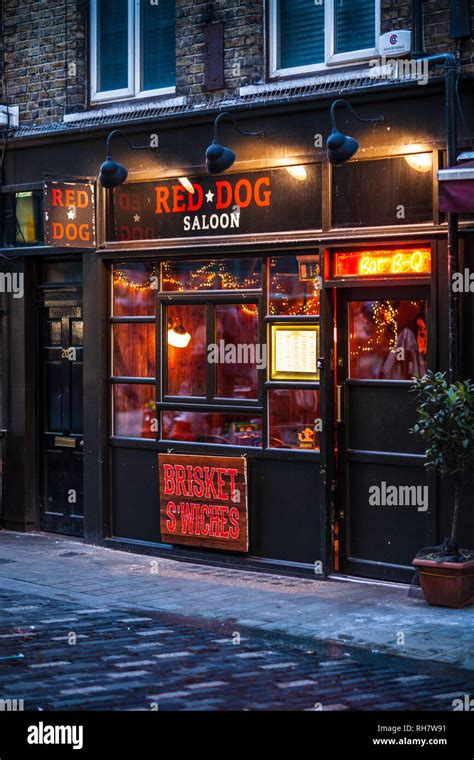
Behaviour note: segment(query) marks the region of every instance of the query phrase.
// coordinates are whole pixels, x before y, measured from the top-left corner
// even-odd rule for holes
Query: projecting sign
[[[305,164],[295,179],[295,172],[291,173],[285,168],[279,168],[241,173],[231,173],[220,176],[189,177],[184,185],[178,178],[139,183],[127,183],[114,190],[114,219],[115,239],[120,241],[247,234],[313,229],[320,229],[322,222],[321,183],[321,164]],[[186,187],[192,187],[192,194]]]
[[[160,502],[160,524],[162,538],[165,542],[244,552],[248,551],[247,475],[246,459],[241,457],[220,457],[166,454],[159,454]]]
[[[44,205],[45,241],[47,245],[58,247],[75,248],[96,248],[95,218],[95,187],[93,182],[63,181],[50,179],[44,182]]]

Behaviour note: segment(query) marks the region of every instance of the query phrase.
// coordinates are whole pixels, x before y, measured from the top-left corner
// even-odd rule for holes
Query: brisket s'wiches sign
[[[245,234],[312,229],[319,229],[321,225],[321,164],[308,164],[299,168],[299,180],[284,168],[271,169],[251,172],[189,178],[193,192],[183,186],[178,179],[168,179],[155,182],[127,183],[114,190],[114,219],[115,239],[124,241],[135,240]]]
[[[160,523],[162,538],[165,542],[244,552],[248,551],[247,469],[245,457],[219,457],[165,454],[159,454],[160,500]]]

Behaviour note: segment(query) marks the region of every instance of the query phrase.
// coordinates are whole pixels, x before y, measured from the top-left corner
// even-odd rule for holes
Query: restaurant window
[[[380,0],[269,0],[270,16],[270,63],[271,75],[302,74],[323,69],[329,65],[361,60],[377,55],[377,42],[380,32]]]
[[[415,162],[413,155],[362,161],[355,161],[334,168],[332,175],[332,226],[337,228],[366,226],[370,227],[425,223],[433,221],[433,179],[431,154],[420,154],[429,158],[430,162]]]
[[[175,0],[160,0],[156,4],[146,0],[91,0],[91,100],[97,101],[127,99],[174,92],[176,63],[175,38]]]
[[[158,427],[156,404],[156,294],[158,279],[156,265],[148,263],[114,265],[112,279],[111,359],[113,436],[137,438],[156,438]]]
[[[266,447],[318,451],[320,442],[321,422],[318,357],[319,353],[319,258],[316,252],[295,255],[226,259],[173,260],[158,262],[137,262],[114,265],[112,272],[111,335],[111,380],[113,435],[117,437],[261,448]]]
[[[428,341],[427,324],[427,302],[423,300],[378,300],[376,301],[355,301],[349,303],[349,339],[350,377],[357,379],[400,380],[410,381],[414,377],[421,377],[426,374]]]

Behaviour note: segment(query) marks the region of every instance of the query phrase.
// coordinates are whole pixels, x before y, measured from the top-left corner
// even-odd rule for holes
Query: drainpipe
[[[450,382],[456,382],[460,375],[460,330],[459,307],[459,295],[453,292],[452,283],[452,275],[459,270],[459,237],[458,214],[448,212],[448,228],[447,232],[448,262],[447,274],[448,279],[448,373]],[[447,160],[447,168],[457,165],[457,120],[456,97],[457,59],[453,53],[433,54],[422,59],[430,63],[445,63],[445,125]]]
[[[423,17],[423,0],[412,0],[412,57],[419,58],[425,55],[424,46]]]

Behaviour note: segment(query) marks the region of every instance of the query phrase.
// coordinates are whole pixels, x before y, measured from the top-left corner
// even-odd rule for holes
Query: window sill
[[[327,84],[357,80],[366,80],[374,68],[365,65],[362,66],[335,70],[328,68],[318,71],[311,72],[303,76],[285,75],[281,74],[267,82],[244,86],[239,89],[239,95],[244,96],[263,94],[279,93],[285,90],[306,86]]]
[[[78,123],[85,121],[123,115],[139,116],[141,114],[155,108],[178,107],[186,105],[187,99],[183,96],[175,96],[173,97],[162,97],[158,99],[149,99],[137,101],[127,101],[126,103],[119,101],[109,102],[100,108],[93,107],[88,109],[87,111],[69,114],[65,114],[63,118],[64,123]]]

